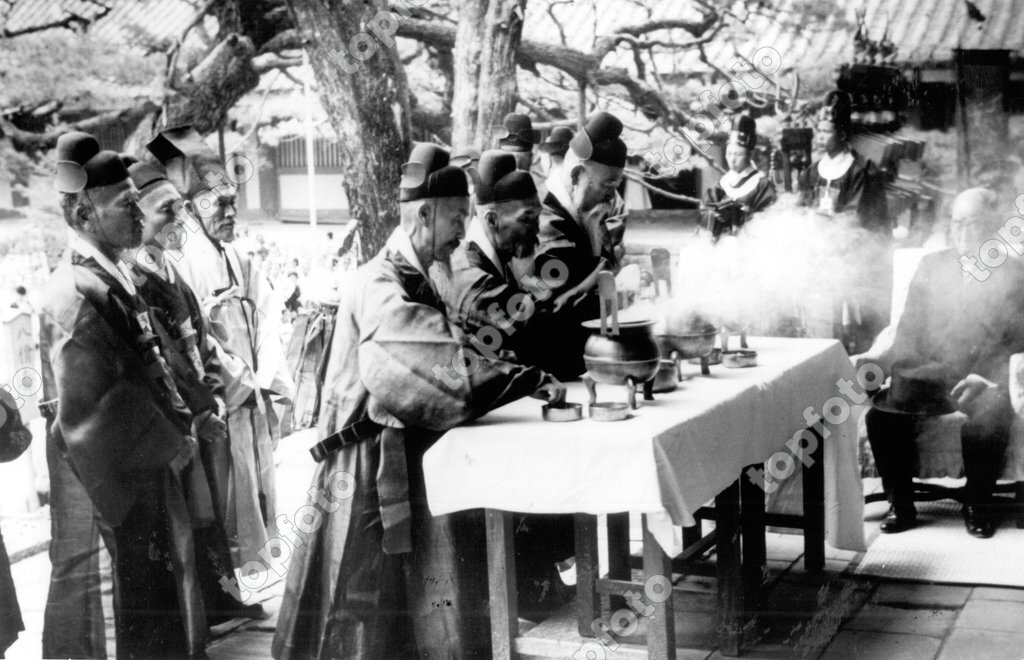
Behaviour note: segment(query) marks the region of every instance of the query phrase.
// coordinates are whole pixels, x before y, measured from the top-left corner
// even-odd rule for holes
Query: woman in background
[[[709,227],[716,241],[722,234],[733,235],[755,213],[770,205],[775,199],[775,188],[771,180],[754,166],[752,157],[757,141],[756,123],[747,115],[740,115],[733,126],[726,147],[725,158],[730,170],[719,180],[717,185],[707,190],[707,203],[710,208]]]

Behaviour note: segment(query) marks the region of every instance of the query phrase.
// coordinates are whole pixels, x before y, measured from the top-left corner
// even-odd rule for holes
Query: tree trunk
[[[517,96],[516,59],[521,39],[527,0],[465,0],[461,3],[455,43],[455,87],[452,105],[452,149],[474,147],[484,150],[494,147],[494,128],[500,126],[505,115],[514,110]]]
[[[388,45],[386,31],[380,23],[370,24],[371,19],[388,9],[385,0],[288,0],[288,5],[304,43],[317,79],[320,98],[341,143],[343,179],[351,213],[358,222],[363,260],[369,259],[381,248],[398,221],[398,197],[401,166],[411,148],[407,81],[393,41]],[[349,43],[364,46],[350,50]],[[402,20],[392,13],[391,20]]]

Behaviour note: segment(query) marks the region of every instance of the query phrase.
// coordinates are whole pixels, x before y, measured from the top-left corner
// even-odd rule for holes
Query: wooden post
[[[518,618],[515,556],[512,515],[507,512],[488,508],[485,513],[487,544],[488,572],[492,646],[492,657],[499,660],[511,660],[514,656],[514,642],[518,634]]]
[[[745,468],[740,478],[742,553],[742,569],[745,616],[755,615],[765,610],[765,592],[764,588],[766,568],[765,507],[765,492],[762,487],[747,476]],[[760,469],[764,466],[760,463],[750,467]]]
[[[594,637],[593,622],[601,618],[601,605],[597,590],[597,581],[599,574],[599,563],[597,529],[597,516],[584,514],[575,514],[575,542],[577,582],[576,587],[577,595],[578,629],[580,635],[586,637]]]
[[[609,566],[608,577],[612,579],[630,580],[631,576],[629,559],[630,555],[629,534],[629,513],[607,514],[607,526],[608,556]],[[610,596],[610,610],[614,611],[627,606],[625,599],[620,596]]]
[[[665,599],[650,599],[646,593],[646,587],[644,597],[654,609],[648,620],[647,639],[648,657],[652,660],[675,660],[676,656],[675,642],[674,611],[671,589],[669,585],[670,592]],[[672,571],[671,558],[665,553],[648,528],[646,513],[643,517],[643,558],[645,585],[650,585],[652,577],[661,576],[666,577],[670,586],[672,581]]]
[[[739,656],[742,639],[742,625],[743,597],[741,568],[739,486],[738,482],[734,482],[716,497],[715,507],[717,543],[718,615],[718,622],[716,628],[721,654],[728,656]]]
[[[825,566],[825,512],[824,441],[819,433],[813,428],[809,430],[815,434],[818,441],[817,446],[810,454],[811,465],[802,467],[804,530],[804,539],[805,547],[804,562],[805,570],[809,573],[821,573]]]

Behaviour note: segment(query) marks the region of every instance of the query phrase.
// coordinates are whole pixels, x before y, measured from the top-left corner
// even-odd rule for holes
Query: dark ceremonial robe
[[[520,363],[531,364],[529,358],[532,345],[543,340],[530,331],[542,315],[549,313],[544,308],[552,303],[552,296],[541,294],[542,300],[524,289],[508,264],[503,262],[479,226],[479,219],[473,219],[464,241],[451,257],[451,280],[440,288],[451,318],[469,337],[479,343],[478,350],[489,354],[504,350],[515,352]],[[495,346],[494,331],[500,338]]]
[[[320,438],[365,418],[379,425],[358,442],[330,453],[318,466],[312,483],[335,501],[317,505],[323,513],[322,523],[311,532],[287,539],[299,543],[290,562],[286,590],[272,649],[275,658],[490,658],[485,538],[480,511],[431,517],[426,505],[421,456],[445,430],[536,391],[546,377],[539,370],[481,357],[476,368],[459,373],[449,368],[465,344],[443,313],[443,303],[417,264],[409,239],[399,227],[382,251],[357,271],[339,307],[318,427]],[[402,482],[407,482],[411,519],[402,515]]]
[[[539,300],[520,287],[508,264],[503,263],[479,225],[479,219],[474,219],[463,242],[453,255],[450,281],[442,288],[451,319],[464,331],[478,351],[490,355],[508,349],[515,353],[514,361],[528,365],[541,365],[547,345],[557,349],[559,343],[541,333],[551,332],[552,320],[550,311],[551,297]],[[574,555],[574,516],[518,516],[515,525],[515,541],[517,561],[517,577],[521,616],[539,620],[565,603],[562,585],[555,564]],[[529,299],[525,306],[521,301],[525,296]]]
[[[958,260],[960,255],[952,248],[924,255],[912,280],[904,310],[897,327],[893,356],[895,360],[936,361],[950,369],[950,388],[969,374],[978,374],[992,381],[1005,391],[1009,385],[1008,369],[1010,356],[1024,351],[1024,271],[1019,260],[1010,258],[999,267],[990,269],[988,279],[981,282],[964,272]]]
[[[167,365],[159,361],[147,363],[138,344],[140,337],[163,334],[142,298],[132,294],[94,258],[73,250],[52,274],[41,319],[43,342],[49,350],[43,361],[44,372],[49,370],[57,394],[56,441],[105,523],[112,528],[111,554],[115,580],[115,617],[118,657],[157,657],[196,656],[204,652],[207,628],[195,567],[191,522],[179,475],[172,472],[168,463],[188,447],[191,415],[177,391]]]
[[[179,392],[194,417],[206,412],[218,413],[218,404],[224,402],[225,390],[221,375],[223,369],[208,331],[208,323],[193,292],[168,258],[159,270],[151,270],[132,263],[131,270],[140,295],[149,306],[157,321],[157,326],[166,332],[162,345]],[[190,464],[184,476],[196,542],[196,560],[208,617],[213,622],[229,619],[241,605],[221,586],[220,577],[233,578],[232,563],[223,514],[230,485],[231,463],[230,439],[213,443],[200,439],[199,454]]]
[[[50,489],[49,495],[51,536],[48,552],[51,567],[50,581],[44,613],[42,640],[42,656],[48,658],[106,658],[106,628],[101,595],[100,560],[100,541],[101,537],[108,553],[114,546],[112,529],[100,517],[84,486],[66,458],[63,439],[56,421],[57,393],[55,378],[49,361],[50,351],[49,341],[60,337],[51,337],[44,318],[40,315],[40,344],[42,387],[42,400],[39,407],[46,421],[46,456]]]
[[[528,289],[550,292],[551,300],[580,283],[592,273],[602,257],[614,259],[613,248],[609,240],[607,250],[595,249],[589,232],[580,224],[555,193],[550,190],[544,199],[540,222],[539,244],[528,271],[530,277],[523,279]],[[590,332],[582,327],[582,322],[600,316],[596,287],[582,297],[572,301],[556,313],[537,319],[536,328],[537,340],[532,347],[532,362],[562,380],[575,380],[584,372],[583,349]]]
[[[16,640],[19,632],[23,631],[24,627],[11,572],[10,562],[4,544],[2,535],[0,535],[0,657],[4,657],[4,653]],[[15,460],[27,449],[32,438],[28,430],[22,422],[15,399],[6,390],[0,389],[0,462],[7,462]]]
[[[830,159],[826,156],[815,161],[802,173],[799,187],[801,192],[800,199],[802,205],[815,207],[829,214],[855,213],[862,227],[883,232],[887,235],[891,228],[888,214],[884,184],[877,166],[852,150],[843,153],[835,159]]]
[[[754,167],[750,166],[742,172],[735,173],[731,170],[724,175],[716,186],[708,189],[706,196],[707,203],[711,205],[721,205],[726,202],[733,202],[732,208],[719,213],[712,210],[710,228],[715,239],[723,233],[734,233],[756,213],[770,205],[775,199],[775,187],[770,179]]]

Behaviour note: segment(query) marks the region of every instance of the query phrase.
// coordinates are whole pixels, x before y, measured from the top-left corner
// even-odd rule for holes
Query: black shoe
[[[993,536],[995,531],[995,526],[989,515],[978,505],[964,505],[963,510],[964,521],[968,534],[977,538],[989,538]]]
[[[917,522],[916,515],[916,510],[912,507],[908,509],[899,509],[891,507],[886,517],[880,525],[880,532],[890,534],[902,532],[914,528]]]

